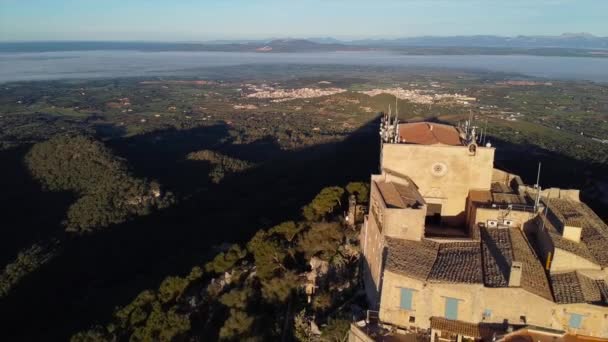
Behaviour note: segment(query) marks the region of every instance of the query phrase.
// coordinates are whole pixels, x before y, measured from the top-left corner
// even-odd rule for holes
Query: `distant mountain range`
[[[522,35],[513,37],[489,35],[459,36],[426,36],[389,39],[376,39],[342,40],[330,37],[319,37],[303,39],[291,39],[247,40],[233,41],[227,40],[206,42],[202,44],[227,45],[231,44],[248,45],[262,45],[294,48],[299,46],[306,48],[327,49],[328,46],[340,47],[349,46],[355,46],[379,48],[412,47],[482,47],[505,48],[556,48],[579,49],[608,49],[608,37],[600,37],[587,33],[565,33],[558,36],[526,36]],[[327,46],[325,47],[313,47],[313,43]]]
[[[409,54],[512,54],[516,53],[546,55],[591,56],[608,56],[608,37],[599,37],[584,33],[567,33],[557,36],[525,36],[507,37],[487,35],[439,37],[433,36],[387,39],[340,40],[329,37],[302,39],[242,40],[221,40],[202,42],[114,42],[90,41],[12,42],[0,43],[0,52],[32,52],[110,50],[167,51],[216,51],[239,52],[314,52],[388,50]]]
[[[599,37],[586,33],[565,33],[558,36],[522,36],[510,37],[487,35],[441,37],[430,36],[390,39],[373,39],[357,40],[349,42],[348,44],[370,46],[399,47],[490,47],[517,48],[563,48],[586,49],[608,49],[608,37]]]

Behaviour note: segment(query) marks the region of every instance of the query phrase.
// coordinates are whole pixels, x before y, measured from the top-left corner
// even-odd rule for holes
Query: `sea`
[[[608,83],[608,58],[535,56],[523,55],[411,55],[377,51],[351,52],[271,53],[237,52],[168,51],[164,52],[126,50],[96,50],[91,51],[15,52],[0,52],[0,83],[23,81],[97,78],[195,76],[197,71],[210,68],[249,65],[279,65],[283,64],[316,65],[377,66],[413,68],[436,68],[517,74],[554,80],[572,80]]]

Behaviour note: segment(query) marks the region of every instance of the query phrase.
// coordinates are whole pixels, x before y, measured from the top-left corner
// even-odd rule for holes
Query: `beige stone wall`
[[[492,183],[497,182],[504,183],[510,185],[511,185],[514,180],[517,183],[521,182],[521,178],[518,175],[509,173],[505,171],[498,169],[493,169],[492,176]],[[518,185],[522,185],[524,184],[520,184]]]
[[[549,236],[546,232],[540,231],[540,227],[536,225],[530,225],[530,230],[535,234],[537,243],[540,249],[539,253],[539,257],[546,269],[547,266],[547,260],[553,258],[554,248],[553,242]]]
[[[384,144],[382,156],[382,167],[408,176],[414,181],[425,200],[429,203],[441,203],[443,220],[449,224],[462,224],[465,220],[464,210],[468,194],[470,189],[485,190],[490,189],[493,172],[494,148],[479,147],[474,157],[469,155],[467,147],[461,146],[392,144]],[[446,166],[445,173],[439,175],[433,172],[433,166],[439,163]]]
[[[563,272],[572,271],[580,269],[601,269],[601,267],[593,262],[567,251],[555,247],[551,263],[550,272]]]
[[[545,199],[557,198],[566,199],[578,202],[580,202],[580,190],[576,189],[569,189],[551,188],[541,190],[541,197]],[[537,192],[537,190],[530,186],[520,186],[519,192],[522,194],[526,192],[534,196]]]
[[[353,324],[351,324],[349,332],[348,342],[376,342],[371,338],[360,328]]]
[[[385,209],[385,221],[384,225],[385,229],[384,234],[391,237],[403,239],[419,241],[424,235],[424,229],[426,213],[426,205],[419,209]]]
[[[528,324],[570,331],[586,335],[608,337],[608,308],[585,304],[560,305],[530,293],[520,288],[487,288],[480,284],[467,285],[463,284],[429,283],[386,271],[384,274],[381,297],[380,318],[383,322],[403,327],[411,327],[410,316],[415,316],[415,326],[425,329],[430,327],[430,316],[445,316],[445,297],[459,298],[458,319],[470,322],[492,322],[499,323],[506,319],[511,323],[519,323],[521,315],[525,317]],[[413,311],[407,311],[400,308],[400,287],[409,288],[415,290],[413,297]],[[582,328],[575,331],[569,328],[568,323],[571,313],[584,314]],[[491,316],[483,321],[483,314],[486,309],[491,310]]]
[[[513,227],[519,227],[521,230],[524,226],[524,225],[535,217],[535,214],[530,212],[512,210],[508,211],[488,208],[475,208],[472,210],[472,214],[469,220],[469,229],[472,230],[480,223],[488,224],[487,223],[488,220],[493,220],[500,221],[499,219],[503,217],[505,221],[506,220],[513,221]]]
[[[373,219],[366,217],[361,232],[361,244],[364,257],[363,272],[363,277],[366,293],[370,307],[373,309],[377,308],[379,300],[379,288],[381,276],[382,265],[384,246],[384,239]]]
[[[552,320],[555,326],[560,327],[564,330],[571,333],[597,337],[608,338],[608,308],[595,306],[587,304],[568,304],[564,305],[554,305]],[[582,325],[580,329],[570,328],[568,325],[571,313],[580,314],[584,316],[582,320]]]
[[[386,209],[384,205],[378,189],[372,181],[370,192],[370,207],[369,214],[365,217],[360,236],[360,241],[364,257],[363,272],[363,278],[365,286],[367,298],[371,308],[377,307],[379,300],[379,289],[382,267],[382,262],[384,247],[384,239],[381,230],[377,223],[379,219],[374,216],[378,213],[383,216]],[[372,180],[379,178],[379,175],[372,175]],[[385,219],[382,216],[381,220]]]

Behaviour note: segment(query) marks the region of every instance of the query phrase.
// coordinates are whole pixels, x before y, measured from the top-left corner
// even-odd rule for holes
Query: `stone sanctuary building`
[[[523,185],[521,178],[493,167],[495,149],[482,141],[468,121],[462,128],[427,122],[405,123],[391,122],[390,116],[383,119],[380,133],[382,141],[380,174],[372,175],[369,210],[361,231],[361,246],[364,257],[364,282],[370,309],[367,320],[351,325],[350,341],[381,341],[387,331],[400,341],[399,333],[423,332],[434,341],[489,340],[510,340],[515,331],[524,331],[547,335],[547,341],[608,338],[608,226],[586,205],[579,200],[579,191]],[[529,333],[527,340],[540,340]]]

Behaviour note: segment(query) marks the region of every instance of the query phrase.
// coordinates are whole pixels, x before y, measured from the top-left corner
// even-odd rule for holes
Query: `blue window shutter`
[[[483,318],[490,318],[492,315],[492,310],[490,309],[485,309],[483,313]]]
[[[412,310],[412,303],[413,291],[410,289],[405,288],[401,288],[400,308],[403,309],[408,310]]]
[[[445,298],[445,318],[455,320],[459,319],[458,318],[458,308],[459,300],[454,298]]]
[[[572,328],[580,328],[582,324],[582,316],[583,315],[571,313],[573,314],[570,314],[569,326]]]

